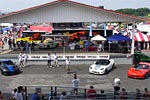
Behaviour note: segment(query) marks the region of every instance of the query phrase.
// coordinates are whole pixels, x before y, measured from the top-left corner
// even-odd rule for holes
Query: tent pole
[[[135,54],[134,53],[134,50],[135,46],[134,48],[135,43],[134,39],[135,29],[135,22],[133,22],[132,25],[133,25],[132,38],[132,42],[131,51],[131,55]]]

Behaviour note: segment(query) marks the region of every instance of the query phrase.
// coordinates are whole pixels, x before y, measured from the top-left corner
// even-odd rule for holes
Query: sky
[[[145,8],[150,8],[150,0],[73,0],[71,1],[75,1],[77,2],[86,4],[96,6],[104,6],[105,9],[116,10],[116,9],[127,8],[134,8],[132,9],[142,8],[147,7]],[[47,3],[54,1],[57,1],[55,0],[0,0],[0,11],[3,12],[7,12],[16,11],[28,8],[39,5]]]

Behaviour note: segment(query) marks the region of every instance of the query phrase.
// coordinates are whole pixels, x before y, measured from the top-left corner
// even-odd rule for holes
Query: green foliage
[[[150,9],[148,8],[140,8],[136,9],[127,8],[123,9],[119,9],[115,11],[120,12],[121,12],[126,14],[138,16],[148,16],[149,13],[150,15]]]

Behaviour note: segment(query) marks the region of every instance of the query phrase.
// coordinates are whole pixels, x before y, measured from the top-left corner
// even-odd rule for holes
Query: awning
[[[146,35],[141,32],[137,33],[135,33],[134,38],[135,41],[142,42],[150,42],[150,36]]]

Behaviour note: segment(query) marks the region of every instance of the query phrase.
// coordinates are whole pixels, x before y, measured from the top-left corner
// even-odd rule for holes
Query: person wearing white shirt
[[[23,56],[21,52],[18,56],[19,64],[20,68],[23,67]]]
[[[23,54],[23,60],[24,58],[23,62],[24,60],[24,68],[27,64],[28,54],[26,53]]]
[[[77,76],[75,72],[74,77],[73,81],[72,79],[74,93],[77,94],[78,94],[79,83],[80,79],[77,79]]]
[[[70,60],[68,55],[65,62],[66,64],[66,68],[68,74],[70,71]]]
[[[17,89],[16,88],[12,91],[11,95],[12,93],[12,98],[15,98],[15,94],[17,93]]]
[[[120,85],[121,83],[119,78],[118,77],[114,79],[114,94],[118,94],[120,89]]]
[[[59,67],[58,60],[58,55],[57,57],[56,52],[53,57],[54,57],[54,63],[56,67]]]
[[[49,52],[48,54],[48,59],[47,64],[47,68],[52,67],[51,62],[51,56]]]
[[[17,100],[24,100],[23,97],[24,93],[23,95],[23,87],[21,86],[19,86],[16,93],[15,94],[14,98]]]

